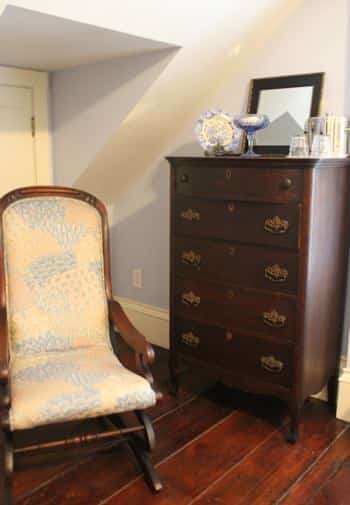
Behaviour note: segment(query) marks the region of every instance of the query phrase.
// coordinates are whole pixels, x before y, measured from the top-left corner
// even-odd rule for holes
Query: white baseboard
[[[344,367],[341,374],[339,378],[338,400],[337,407],[337,418],[345,421],[350,422],[350,368],[346,368]]]
[[[169,350],[169,310],[145,304],[126,298],[118,297],[118,299],[130,319],[133,323],[141,332],[145,334],[148,339],[151,343]],[[350,422],[350,369],[346,369],[346,358],[341,356],[340,366],[341,374],[339,380],[338,404],[337,413],[337,417]],[[325,388],[313,397],[322,400],[327,401],[327,389]]]
[[[318,393],[314,395],[312,395],[312,397],[320,400],[327,401],[328,397],[327,391],[327,387],[326,387],[323,389]],[[339,366],[340,373],[341,375],[344,368],[345,368],[347,359],[345,356],[341,356]],[[339,394],[338,397],[339,399]]]
[[[151,343],[167,349],[169,349],[169,310],[145,304],[126,298],[118,297],[118,300],[132,322],[147,338]]]

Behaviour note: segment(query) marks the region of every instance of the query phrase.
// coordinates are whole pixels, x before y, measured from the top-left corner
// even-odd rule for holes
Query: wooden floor
[[[285,505],[312,504],[350,505],[350,426],[335,419],[323,402],[316,400],[308,401],[303,412],[300,441],[293,446],[286,444],[284,437],[287,419],[286,412],[282,404],[274,400],[246,395],[215,385],[193,373],[184,377],[183,385],[177,399],[167,393],[167,356],[165,351],[158,350],[154,374],[165,395],[163,401],[149,413],[153,419],[158,441],[153,458],[164,485],[164,490],[156,496],[151,493],[144,482],[133,458],[126,447],[121,445],[98,454],[91,454],[78,458],[70,453],[25,460],[17,460],[14,485],[15,503],[23,505],[77,504],[98,505],[190,505],[281,504]]]

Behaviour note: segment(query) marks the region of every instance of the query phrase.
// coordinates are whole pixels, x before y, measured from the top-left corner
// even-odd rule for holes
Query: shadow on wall
[[[173,49],[156,51],[140,55],[127,56],[100,63],[86,65],[51,73],[51,102],[53,137],[53,153],[55,172],[55,183],[60,184],[72,185],[103,147],[108,139],[115,134],[120,124],[171,60],[175,53]]]
[[[169,165],[166,160],[162,160],[143,184],[143,189],[151,193],[151,201],[131,214],[112,225],[110,230],[112,258],[112,272],[114,291],[118,296],[125,297],[162,308],[169,308],[169,230],[170,216],[169,212],[170,204],[170,174]],[[171,155],[194,155],[203,154],[197,143],[188,143],[179,148]],[[143,289],[133,287],[131,281],[132,271],[135,267],[143,270]],[[118,201],[114,209],[116,221],[118,218]],[[123,264],[123,270],[117,267]]]

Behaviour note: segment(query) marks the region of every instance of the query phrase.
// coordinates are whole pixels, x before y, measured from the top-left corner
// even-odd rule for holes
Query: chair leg
[[[127,441],[130,448],[143,471],[145,480],[151,490],[156,493],[162,490],[163,486],[150,458],[150,451],[145,448],[145,440],[141,439],[137,434],[130,434]],[[142,411],[136,411],[136,415],[145,428],[145,434],[148,448],[150,449],[154,447],[155,439],[152,425],[147,415]],[[119,415],[113,415],[111,418],[115,425],[121,428],[125,428],[126,425]],[[153,432],[153,437],[151,433],[151,432]]]
[[[148,452],[144,450],[138,439],[132,436],[128,442],[129,446],[134,454],[141,468],[144,473],[144,477],[148,485],[153,492],[158,492],[162,490],[162,484],[157,473],[154,468],[153,464],[151,461],[150,456]]]
[[[137,417],[139,421],[144,427],[145,433],[146,449],[148,452],[152,452],[154,450],[156,441],[154,429],[151,421],[149,417],[145,412],[141,410],[136,410],[138,411],[135,411]]]
[[[0,496],[2,499],[1,503],[4,505],[12,505],[12,486],[13,464],[13,457],[12,436],[11,432],[6,430],[2,430],[2,438],[1,442],[2,446],[2,466],[1,485]]]

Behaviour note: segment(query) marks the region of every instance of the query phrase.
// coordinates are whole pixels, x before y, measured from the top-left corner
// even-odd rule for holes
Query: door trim
[[[0,84],[5,85],[32,88],[33,101],[33,113],[35,118],[36,130],[34,146],[35,156],[36,183],[40,185],[49,185],[53,183],[52,150],[52,143],[49,118],[49,78],[47,72],[36,71],[0,66]]]

